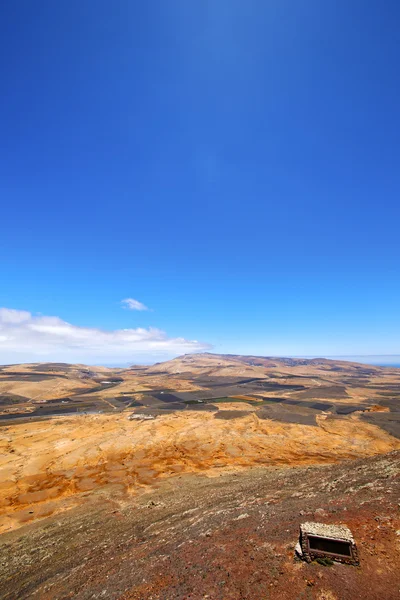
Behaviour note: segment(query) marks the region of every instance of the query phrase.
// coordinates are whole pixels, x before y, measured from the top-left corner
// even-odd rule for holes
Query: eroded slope
[[[3,428],[0,449],[0,473],[1,529],[6,530],[27,521],[61,510],[76,501],[82,500],[82,493],[116,484],[126,493],[136,493],[140,487],[156,483],[160,478],[183,473],[208,472],[217,469],[248,467],[261,464],[294,466],[338,461],[379,454],[400,448],[400,441],[379,428],[353,417],[342,419],[319,418],[315,426],[261,419],[254,413],[241,415],[236,419],[216,419],[213,414],[193,411],[186,413],[176,413],[152,420],[130,421],[127,414],[74,416],[26,423]]]

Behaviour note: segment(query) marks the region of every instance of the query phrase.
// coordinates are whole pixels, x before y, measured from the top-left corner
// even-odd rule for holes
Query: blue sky
[[[6,308],[0,325],[0,362],[59,359],[109,363],[160,360],[183,352],[210,349],[216,352],[294,355],[400,354],[399,271],[400,113],[398,106],[400,90],[398,25],[400,10],[399,2],[260,0],[166,1],[24,0],[0,3],[1,104],[0,123],[1,266],[0,305]],[[121,300],[134,299],[152,310],[132,310]]]

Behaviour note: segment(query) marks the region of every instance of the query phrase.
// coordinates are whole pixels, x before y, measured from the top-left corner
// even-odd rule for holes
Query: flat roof
[[[354,539],[352,534],[349,528],[345,525],[335,525],[325,524],[313,522],[306,522],[300,525],[301,532],[307,535],[329,538],[332,538],[349,542],[354,544]]]

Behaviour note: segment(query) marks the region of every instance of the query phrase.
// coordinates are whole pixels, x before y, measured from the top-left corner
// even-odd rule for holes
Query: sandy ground
[[[85,492],[117,484],[126,493],[135,493],[143,487],[153,485],[161,478],[173,476],[179,473],[209,473],[222,468],[241,468],[256,465],[302,465],[332,462],[384,453],[400,448],[400,440],[392,437],[380,428],[352,417],[345,419],[326,419],[322,416],[317,418],[318,426],[301,425],[260,419],[253,413],[230,420],[216,419],[213,414],[192,411],[172,414],[146,421],[130,421],[126,412],[113,415],[94,415],[63,417],[20,424],[2,428],[0,442],[0,531],[9,530],[31,520],[62,510],[81,500]]]
[[[94,385],[88,382],[64,379],[61,379],[56,377],[50,378],[45,381],[36,382],[24,381],[14,381],[0,380],[0,394],[14,394],[25,397],[32,400],[45,400],[64,397],[71,393],[75,392],[78,386],[82,389],[90,389]]]

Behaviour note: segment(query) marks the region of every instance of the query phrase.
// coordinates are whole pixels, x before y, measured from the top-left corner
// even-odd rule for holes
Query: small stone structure
[[[296,546],[296,553],[299,557],[308,562],[317,559],[329,559],[347,564],[358,565],[359,561],[357,549],[353,536],[349,528],[344,525],[331,525],[312,522],[307,522],[300,525],[300,537],[299,542]]]

